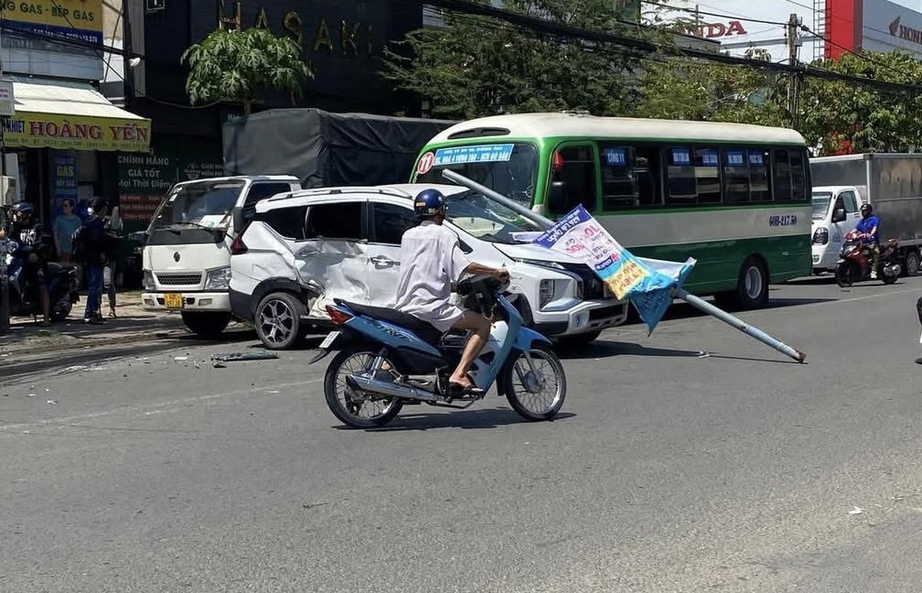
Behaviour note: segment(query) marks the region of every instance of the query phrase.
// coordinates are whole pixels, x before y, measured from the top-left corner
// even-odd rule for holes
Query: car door
[[[417,225],[418,221],[411,207],[411,203],[408,199],[405,204],[385,201],[373,201],[369,203],[369,223],[370,233],[366,256],[366,278],[371,306],[390,306],[395,302],[396,290],[400,268],[400,245],[403,234],[406,230]]]
[[[846,212],[847,220],[842,225],[844,234],[854,229],[860,219],[860,201],[854,191],[845,191],[840,194],[842,198]]]
[[[301,283],[315,290],[320,294],[320,298],[314,300],[311,313],[311,317],[326,317],[325,306],[337,298],[362,304],[370,302],[366,282],[366,252],[367,244],[364,219],[365,199],[344,199],[340,197],[334,200],[319,201],[310,205],[305,220],[305,240],[299,244],[295,256],[297,270]]]
[[[846,214],[846,221],[835,222],[835,213],[839,210],[846,210],[844,197],[842,192],[835,197],[830,213],[830,235],[829,240],[831,248],[836,253],[838,253],[845,236],[849,229],[849,223],[848,214]]]

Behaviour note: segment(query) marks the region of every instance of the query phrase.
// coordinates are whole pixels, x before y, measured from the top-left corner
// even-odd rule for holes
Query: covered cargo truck
[[[882,244],[892,237],[900,241],[899,259],[905,275],[915,275],[919,271],[922,242],[922,154],[875,153],[813,158],[810,162],[813,185],[813,259],[815,272],[827,271],[837,258],[845,232],[853,228],[860,216],[857,211],[861,203],[870,203],[880,220],[879,236]]]
[[[420,150],[429,140],[454,122],[442,120],[382,116],[358,113],[333,113],[311,108],[296,109],[274,109],[227,122],[223,126],[224,169],[227,175],[292,175],[298,178],[303,187],[350,185],[375,185],[405,182],[409,177]]]

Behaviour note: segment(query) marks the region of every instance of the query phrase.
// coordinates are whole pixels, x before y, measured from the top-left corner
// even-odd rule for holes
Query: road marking
[[[32,427],[43,427],[98,418],[124,412],[137,412],[146,415],[154,414],[166,411],[172,407],[191,404],[240,395],[244,395],[273,388],[279,389],[293,387],[297,387],[322,382],[322,377],[308,380],[289,383],[265,385],[246,389],[197,396],[189,398],[179,399],[142,406],[131,406],[75,416],[6,424],[0,425],[0,431],[6,431]]]

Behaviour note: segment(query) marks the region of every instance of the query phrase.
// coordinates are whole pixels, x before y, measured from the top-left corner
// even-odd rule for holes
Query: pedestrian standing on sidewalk
[[[107,247],[106,251],[107,261],[103,271],[103,283],[108,302],[110,318],[117,318],[116,308],[117,304],[117,286],[116,282],[117,272],[119,238],[122,228],[122,222],[118,214],[119,209],[116,205],[105,219]],[[96,317],[102,318],[101,305],[101,299]]]
[[[72,261],[72,237],[75,231],[81,226],[82,222],[81,218],[74,213],[74,209],[75,205],[73,200],[69,198],[64,198],[61,203],[62,214],[55,217],[53,224],[53,235],[57,258],[60,262],[68,262]]]
[[[80,244],[79,248],[85,261],[88,293],[83,323],[88,324],[99,324],[104,322],[98,312],[100,308],[103,285],[103,269],[107,263],[108,243],[105,222],[107,211],[107,204],[104,199],[100,198],[94,201],[91,215],[81,228],[79,240]]]

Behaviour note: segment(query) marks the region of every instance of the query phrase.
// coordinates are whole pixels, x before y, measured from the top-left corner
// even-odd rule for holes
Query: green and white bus
[[[422,149],[410,181],[449,183],[440,173],[447,167],[554,219],[582,203],[620,243],[639,256],[676,261],[692,257],[698,262],[686,285],[691,293],[726,297],[749,309],[768,303],[769,285],[811,274],[811,190],[808,154],[803,137],[791,129],[724,123],[600,117],[568,113],[532,113],[488,117],[459,123],[441,132]]]

